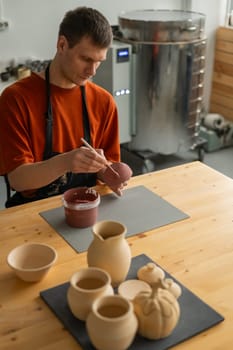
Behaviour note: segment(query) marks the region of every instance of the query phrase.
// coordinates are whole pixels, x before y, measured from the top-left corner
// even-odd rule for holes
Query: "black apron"
[[[11,197],[11,191],[7,176],[5,176],[5,180],[7,188],[7,200],[5,204],[6,208],[7,208],[34,201],[46,198],[60,194],[64,193],[69,188],[84,186],[91,187],[95,185],[97,177],[96,173],[91,173],[75,174],[70,172],[65,174],[59,178],[48,185],[41,188],[37,190],[35,196],[31,197],[25,197],[19,192],[15,192]],[[50,85],[49,72],[49,65],[48,65],[45,72],[46,93],[47,101],[47,110],[45,114],[46,118],[46,140],[43,160],[49,159],[59,153],[54,152],[52,147],[53,141],[53,117],[51,99]],[[84,130],[84,138],[87,142],[91,144],[90,126],[86,102],[85,90],[85,86],[80,86],[82,99],[82,113]]]

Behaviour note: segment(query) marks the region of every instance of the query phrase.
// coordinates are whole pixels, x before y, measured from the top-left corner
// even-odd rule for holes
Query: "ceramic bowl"
[[[80,188],[75,188],[67,190],[63,195],[62,199],[65,212],[65,216],[66,222],[69,226],[73,227],[82,228],[93,226],[97,220],[98,211],[98,207],[100,203],[100,195],[94,190],[90,188],[86,187],[78,187]]]
[[[23,280],[29,282],[36,282],[41,280],[47,274],[50,269],[54,264],[57,258],[57,254],[56,250],[52,247],[46,244],[38,243],[26,243],[16,247],[8,254],[7,258],[7,262],[9,266],[13,269],[18,277]]]
[[[121,283],[118,288],[118,294],[119,294],[123,297],[131,301],[133,300],[136,295],[140,292],[145,291],[151,291],[151,288],[149,284],[141,280],[133,279],[129,279],[131,280],[127,280]]]

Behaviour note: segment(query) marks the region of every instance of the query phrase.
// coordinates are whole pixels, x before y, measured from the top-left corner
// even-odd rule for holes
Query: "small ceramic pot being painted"
[[[65,212],[66,223],[70,226],[79,228],[83,228],[93,226],[97,219],[98,212],[98,208],[100,201],[100,195],[94,190],[90,188],[86,187],[81,187],[79,188],[75,188],[67,190],[63,195],[62,199]]]
[[[131,261],[131,251],[125,236],[127,230],[125,226],[121,223],[116,221],[110,221],[107,220],[98,222],[94,225],[92,229],[93,233],[93,239],[88,249],[87,254],[87,258],[88,266],[94,266],[99,267],[103,269],[109,273],[111,277],[113,287],[117,286],[124,281],[128,273]]]
[[[111,166],[113,169],[119,176],[114,175],[114,174],[109,167],[107,167],[103,175],[104,182],[109,186],[112,187],[118,186],[122,183],[124,183],[128,181],[132,175],[132,170],[126,163],[120,162],[114,162],[116,163],[112,163]]]
[[[67,295],[67,299],[69,307],[73,315],[77,318],[85,321],[91,309],[93,302],[99,297],[107,295],[113,295],[114,293],[113,289],[111,285],[111,279],[109,274],[105,271],[101,269],[93,267],[94,268],[85,268],[80,270],[73,274],[70,281],[70,285],[68,289]]]
[[[111,296],[107,296],[99,298],[93,303],[92,310],[87,318],[86,325],[88,334],[91,342],[97,350],[125,350],[130,346],[134,339],[138,326],[138,322],[133,310],[133,306],[131,302],[119,295],[115,295]]]

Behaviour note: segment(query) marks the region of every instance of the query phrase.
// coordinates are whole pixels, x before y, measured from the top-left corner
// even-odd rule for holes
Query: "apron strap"
[[[90,145],[91,143],[90,124],[89,121],[88,112],[87,108],[86,97],[85,86],[80,86],[82,99],[82,110],[83,118],[84,134],[84,138]]]
[[[52,109],[51,98],[50,83],[49,72],[50,64],[47,65],[45,72],[46,91],[47,105],[47,110],[45,114],[46,118],[46,140],[44,154],[44,160],[48,159],[54,155],[52,147],[53,143],[53,118]],[[88,113],[86,99],[85,87],[84,86],[80,86],[81,91],[82,107],[83,126],[84,130],[84,138],[90,145],[91,143],[91,139],[90,126]]]
[[[46,122],[45,141],[46,139],[44,154],[44,160],[49,159],[52,155],[53,134],[52,130],[53,128],[53,119],[52,110],[51,97],[50,86],[49,71],[50,63],[49,63],[45,71],[46,94],[47,104],[47,111],[45,112]]]

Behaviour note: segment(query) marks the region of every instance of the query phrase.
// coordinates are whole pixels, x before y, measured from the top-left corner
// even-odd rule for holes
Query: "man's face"
[[[71,83],[78,85],[84,85],[88,79],[96,74],[96,69],[99,67],[100,63],[106,59],[107,52],[107,48],[100,48],[94,45],[92,41],[89,37],[83,37],[80,42],[73,47],[74,48],[69,48],[68,42],[64,36],[59,37],[57,46],[59,58],[61,74],[63,75],[63,79]]]

